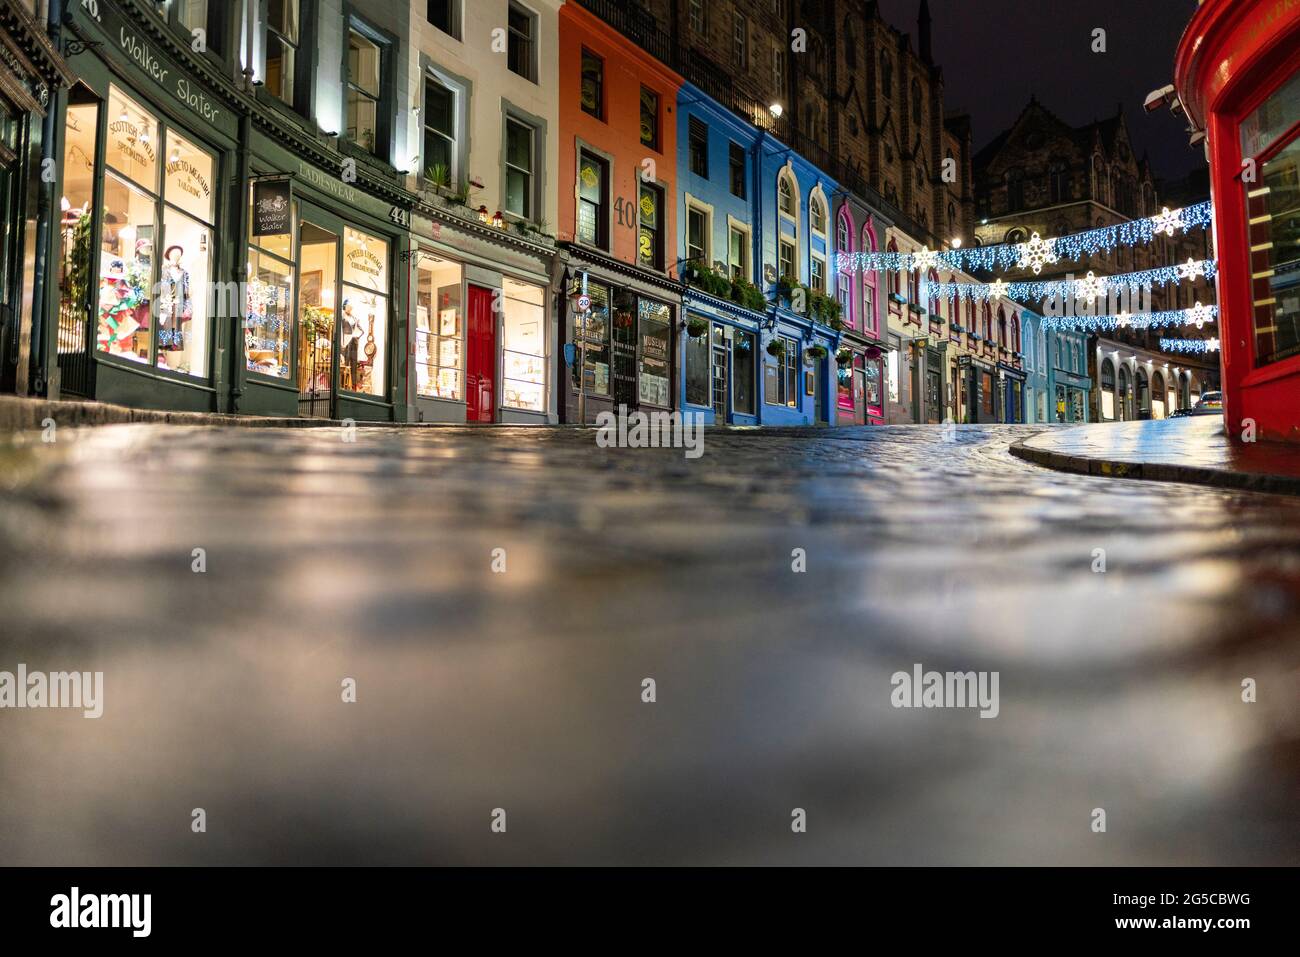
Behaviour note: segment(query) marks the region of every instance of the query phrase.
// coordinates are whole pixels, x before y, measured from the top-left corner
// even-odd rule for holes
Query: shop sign
[[[253,234],[257,236],[285,235],[291,233],[291,187],[289,179],[276,179],[274,180],[259,180],[254,183],[253,194],[254,217]]]
[[[137,34],[135,29],[111,3],[82,1],[78,6],[83,16],[93,21],[98,29],[145,75],[207,123],[215,125],[224,119],[225,111],[204,92],[203,84],[184,74],[171,60],[161,57],[155,47]]]

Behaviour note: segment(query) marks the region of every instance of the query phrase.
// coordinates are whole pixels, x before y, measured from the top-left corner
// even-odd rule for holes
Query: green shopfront
[[[371,163],[341,156],[334,140],[234,85],[210,54],[194,54],[158,15],[129,0],[74,5],[68,34],[71,67],[80,79],[63,103],[58,226],[52,265],[57,314],[51,325],[50,397],[77,395],[134,407],[387,421],[405,417],[405,319],[399,315],[398,255],[409,223],[410,197]],[[281,208],[281,215],[257,218],[254,195]]]

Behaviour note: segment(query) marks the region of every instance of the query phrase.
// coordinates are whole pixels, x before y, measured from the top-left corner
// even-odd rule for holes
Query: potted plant
[[[708,330],[709,324],[706,320],[698,317],[692,316],[687,321],[686,326],[688,334],[691,338],[700,338],[707,334]]]
[[[436,189],[440,191],[450,187],[450,169],[447,164],[441,163],[437,163],[427,168],[425,174],[426,180]]]

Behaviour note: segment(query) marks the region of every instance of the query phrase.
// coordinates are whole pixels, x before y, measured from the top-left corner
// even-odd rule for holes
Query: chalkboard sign
[[[284,235],[291,233],[291,188],[289,179],[261,180],[255,182],[253,192],[253,236]]]

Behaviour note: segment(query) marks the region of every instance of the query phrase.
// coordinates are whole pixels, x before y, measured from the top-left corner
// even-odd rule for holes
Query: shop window
[[[765,403],[797,408],[799,404],[799,348],[796,339],[780,335],[779,340],[784,346],[784,352],[776,357],[764,351]]]
[[[522,219],[532,219],[534,215],[535,132],[532,127],[513,118],[506,118],[506,185],[505,212]]]
[[[96,287],[96,274],[93,227],[93,212],[99,103],[69,104],[64,117],[65,138],[63,156],[63,192],[60,202],[60,234],[58,350],[60,354],[84,355],[88,352],[86,314]]]
[[[641,298],[639,302],[638,343],[638,397],[640,402],[664,408],[671,408],[673,404],[670,388],[670,346],[671,310],[668,305]]]
[[[688,205],[687,212],[686,252],[688,262],[705,269],[710,268],[709,228],[709,215],[707,211],[694,205]]]
[[[603,85],[604,73],[604,60],[584,47],[581,57],[581,107],[583,111],[598,119],[603,119],[604,113]]]
[[[592,283],[585,290],[590,299],[590,307],[586,313],[580,313],[575,316],[575,343],[581,352],[582,388],[589,395],[608,396],[610,388],[610,344],[611,324],[610,319],[611,295],[608,287]],[[579,366],[576,362],[573,368],[574,386],[578,385]]]
[[[456,94],[436,79],[431,77],[426,79],[423,115],[424,121],[424,176],[429,183],[440,186],[449,187],[459,183],[456,144]]]
[[[647,148],[655,151],[659,151],[659,143],[660,111],[658,94],[642,85],[640,92],[640,136],[641,144]]]
[[[379,397],[386,396],[388,305],[388,242],[345,225],[344,231],[341,311],[339,317],[339,385],[342,390]]]
[[[733,280],[748,280],[751,274],[749,266],[750,250],[750,240],[749,233],[740,227],[733,225],[729,227],[729,242],[728,259],[730,275]]]
[[[607,190],[608,168],[604,160],[582,150],[579,163],[579,184],[578,237],[579,241],[598,248],[607,250],[609,246],[607,206],[608,202]]]
[[[103,221],[98,272],[97,344],[100,352],[190,376],[207,378],[212,274],[215,167],[215,156],[171,130],[163,130],[153,116],[112,86],[108,104],[110,118],[103,192]]]
[[[346,88],[346,103],[347,115],[346,138],[368,152],[378,154],[381,149],[380,123],[382,116],[380,103],[383,60],[383,51],[381,46],[363,34],[355,26],[349,29]]]
[[[642,183],[640,187],[640,198],[638,208],[638,243],[637,260],[640,265],[654,269],[661,269],[663,265],[662,210],[663,204],[663,191],[654,184]]]
[[[460,0],[427,0],[427,19],[433,26],[456,39],[460,39]]]
[[[706,407],[710,405],[711,348],[708,334],[696,337],[688,335],[684,336],[686,403]]]
[[[463,269],[459,264],[422,253],[417,269],[415,339],[415,364],[418,396],[452,400],[464,400],[464,316],[462,296]]]
[[[693,116],[689,118],[688,131],[688,163],[691,174],[707,179],[709,175],[708,142],[708,126],[697,117]]]
[[[733,333],[731,348],[732,358],[732,407],[734,412],[753,415],[756,411],[754,334],[735,329]]]
[[[531,81],[536,82],[536,50],[537,16],[531,11],[512,0],[508,5],[507,63],[510,71]]]
[[[289,106],[296,106],[296,75],[300,34],[300,0],[268,0],[266,8],[266,61],[264,83],[268,92]]]
[[[743,200],[747,198],[746,159],[745,149],[737,143],[729,143],[729,186],[731,194]]]
[[[546,369],[545,292],[544,288],[507,278],[503,287],[502,343],[503,373],[502,403],[504,407],[539,412],[546,412]]]
[[[1256,364],[1263,365],[1300,355],[1300,297],[1296,292],[1296,275],[1300,265],[1300,134],[1292,133],[1292,138],[1279,149],[1278,138],[1300,121],[1300,72],[1242,123],[1243,154],[1257,159],[1260,183],[1245,183],[1249,230],[1252,282]],[[1257,157],[1268,156],[1262,163]]]

